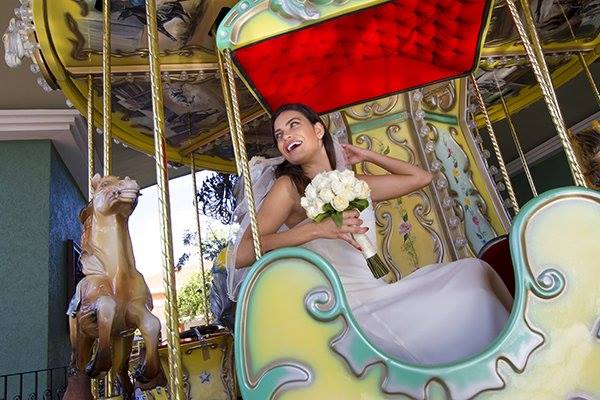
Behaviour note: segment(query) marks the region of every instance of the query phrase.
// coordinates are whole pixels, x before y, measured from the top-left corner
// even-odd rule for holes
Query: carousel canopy
[[[233,55],[238,68],[267,108],[271,111],[286,103],[294,102],[306,104],[319,113],[325,113],[351,105],[469,74],[476,68],[483,35],[492,0],[437,0],[428,2],[396,0],[378,4],[346,14],[327,19],[235,49]]]
[[[540,93],[504,2],[494,2],[489,11],[489,24],[485,33],[487,2],[483,0],[430,2],[366,0],[331,1],[311,0],[192,0],[186,1],[158,0],[160,56],[165,107],[168,158],[174,166],[187,163],[193,155],[198,167],[234,172],[233,153],[217,63],[215,39],[220,50],[230,49],[242,73],[237,85],[243,123],[250,155],[273,155],[272,139],[266,109],[272,109],[284,101],[306,101],[321,111],[420,85],[424,83],[468,73],[478,64],[475,74],[494,122],[504,118],[493,76],[497,75],[511,111],[516,112],[538,100]],[[9,21],[5,38],[6,59],[10,66],[24,65],[19,72],[0,70],[5,93],[2,108],[65,108],[65,100],[85,116],[87,103],[87,76],[92,75],[95,129],[102,126],[102,13],[95,8],[96,0],[33,0],[15,1],[3,1],[0,8],[7,17],[18,6],[14,21]],[[128,149],[114,146],[116,160],[122,156],[129,165],[153,161],[130,150],[153,155],[152,119],[145,12],[143,4],[129,0],[111,0],[112,64],[112,136]],[[600,55],[600,0],[560,0],[568,21],[567,25],[557,1],[530,1],[555,86],[567,82],[581,71],[576,51],[581,51],[589,64]],[[593,113],[562,103],[567,119],[577,121]],[[543,107],[537,107],[537,114],[522,118],[525,125],[549,120]],[[526,148],[544,141],[531,132],[522,139]],[[585,80],[581,80],[574,93],[588,92]],[[321,104],[310,103],[320,90],[324,95]],[[48,93],[38,92],[30,86],[37,81]],[[254,63],[260,68],[245,69],[243,62]],[[553,134],[551,126],[545,130],[536,125],[536,131]],[[332,70],[338,69],[339,76],[317,64],[324,63]],[[220,25],[216,36],[211,32],[216,23]],[[27,77],[29,67],[36,75]],[[439,9],[448,8],[440,17]]]

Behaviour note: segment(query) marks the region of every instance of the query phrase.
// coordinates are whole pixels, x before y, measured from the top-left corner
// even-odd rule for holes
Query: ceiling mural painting
[[[564,18],[566,14],[577,39],[583,41],[592,41],[597,38],[600,33],[600,0],[530,0],[531,10],[542,43],[568,42],[574,40]],[[502,1],[495,5],[486,40],[486,47],[497,47],[502,45],[519,41],[517,32],[507,7]],[[564,11],[564,16],[561,10],[561,6]]]
[[[198,165],[214,164],[214,159],[199,160],[204,156],[220,158],[233,170],[233,154],[215,50],[215,38],[212,31],[218,18],[235,4],[237,0],[157,0],[158,25],[168,153],[173,162],[186,162],[191,154],[197,155]],[[50,3],[46,0],[22,0],[22,5],[6,33],[6,58],[13,67],[19,65],[24,56],[32,57],[32,71],[39,71],[38,81],[46,91],[51,90],[59,83],[64,94],[81,112],[85,112],[86,94],[84,80],[91,73],[96,96],[102,96],[102,0],[57,0]],[[152,154],[152,114],[144,0],[111,0],[112,105],[114,114],[115,135],[120,141],[148,154]],[[600,47],[600,0],[531,0],[530,5],[542,42],[547,44],[546,60],[556,85],[566,82],[581,71],[577,52],[581,50],[589,64],[596,58]],[[499,95],[496,85],[497,78],[512,113],[538,99],[536,81],[504,2],[498,1],[494,7],[476,77],[493,121],[505,118],[499,107]],[[275,155],[268,119],[260,105],[242,81],[237,80],[238,95],[249,155]],[[98,97],[94,103],[96,121],[101,121],[102,103]],[[272,17],[280,21],[282,17],[278,14]]]

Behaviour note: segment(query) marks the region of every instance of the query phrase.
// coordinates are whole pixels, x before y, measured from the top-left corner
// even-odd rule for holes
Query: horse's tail
[[[101,373],[109,371],[112,365],[111,335],[113,322],[116,311],[116,302],[111,296],[100,296],[96,302],[96,315],[98,331],[98,348],[95,356],[86,367],[86,373],[92,378],[96,377]]]

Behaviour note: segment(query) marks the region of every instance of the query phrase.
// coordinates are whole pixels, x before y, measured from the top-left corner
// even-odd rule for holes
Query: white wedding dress
[[[343,284],[352,312],[358,323],[373,345],[391,357],[412,363],[429,365],[456,361],[475,354],[485,349],[501,331],[507,321],[512,301],[512,297],[499,277],[488,264],[478,259],[465,259],[449,263],[428,265],[392,284],[388,284],[373,277],[361,253],[342,240],[318,239],[307,243],[302,246],[315,252],[327,260],[336,270]],[[361,213],[361,217],[368,228],[371,241],[375,244],[375,221],[373,209],[369,207]]]
[[[323,257],[335,268],[341,280],[354,316],[360,326],[372,344],[391,357],[408,362],[427,365],[451,362],[471,356],[484,349],[500,332],[506,323],[512,303],[512,297],[499,277],[486,262],[476,259],[466,259],[444,264],[435,264],[423,267],[392,285],[373,277],[361,253],[343,240],[318,239],[301,245]],[[238,235],[228,249],[227,255],[228,283],[228,294],[231,300],[236,301],[241,283],[249,268],[235,269],[237,249],[244,231],[248,228],[249,220],[246,200],[238,200],[238,207],[233,216],[240,225]],[[275,180],[274,170],[283,158],[261,160],[251,167],[255,203],[258,210]],[[373,209],[370,205],[361,215],[371,240],[375,244],[375,218]],[[338,164],[344,169],[342,157],[338,157]],[[285,225],[280,228],[280,232],[288,229]]]

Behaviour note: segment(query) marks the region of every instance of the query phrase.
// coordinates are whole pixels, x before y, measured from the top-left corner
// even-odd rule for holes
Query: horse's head
[[[92,179],[93,197],[91,205],[94,211],[106,215],[110,215],[119,214],[124,216],[128,216],[132,213],[136,206],[139,195],[139,187],[136,181],[126,177],[123,179],[113,176],[102,177],[97,173]]]

